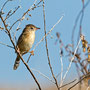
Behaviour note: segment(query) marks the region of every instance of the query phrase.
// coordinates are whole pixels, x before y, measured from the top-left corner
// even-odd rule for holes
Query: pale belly
[[[29,35],[23,39],[23,40],[20,44],[19,46],[18,44],[21,54],[25,54],[25,53],[29,52],[30,48],[31,49],[35,39],[35,34],[31,35]]]

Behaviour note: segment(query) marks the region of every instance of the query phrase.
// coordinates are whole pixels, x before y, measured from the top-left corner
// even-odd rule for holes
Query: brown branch
[[[70,90],[82,81],[86,78],[90,77],[90,72],[88,73],[84,76],[76,83],[67,90]]]
[[[21,17],[22,18],[17,19],[11,26],[9,30],[10,31],[14,25],[18,22],[23,20],[26,15],[27,15],[29,11],[33,10],[38,7],[40,6],[38,6],[42,1],[43,0],[39,0],[41,1],[39,2],[35,5],[33,6],[35,7],[30,8],[25,12],[23,14]]]
[[[60,90],[59,86],[58,85],[57,79],[55,78],[52,67],[50,61],[48,49],[47,42],[47,37],[46,37],[45,38],[46,49],[48,60],[48,62],[50,69],[51,72],[54,80],[55,80],[55,85],[57,86],[58,90]],[[46,26],[45,15],[45,11],[44,7],[45,3],[44,5],[44,0],[43,1],[43,11],[44,23],[44,29],[45,37],[46,35]]]
[[[58,88],[62,88],[75,82],[77,79],[76,79],[72,81],[64,85],[63,85],[60,87]]]
[[[22,19],[19,19],[15,21],[10,27],[9,32],[15,24],[21,20]]]
[[[0,42],[1,45],[4,45],[10,48],[14,48],[13,49],[15,48],[11,46],[4,43]]]
[[[23,14],[21,19],[23,19],[24,16],[25,18],[25,16],[29,11],[34,10],[37,6],[38,8],[38,6],[42,1],[43,0],[39,0],[41,1],[39,2],[35,5],[34,3],[34,7],[30,8]]]
[[[7,0],[3,5],[1,9],[1,12],[3,10],[5,6],[9,1],[14,1],[12,0]]]
[[[12,16],[12,15],[15,14],[15,12],[21,7],[19,6],[11,13],[11,10],[8,12],[8,14],[6,15],[6,17],[4,21],[6,21],[6,19],[7,19]],[[10,13],[11,13],[11,14]]]
[[[31,53],[28,58],[27,63],[28,63],[32,55]]]
[[[41,90],[41,87],[39,83],[31,70],[28,65],[24,60],[21,55],[19,51],[16,47],[14,41],[12,39],[10,32],[7,27],[7,26],[4,21],[2,16],[0,16],[1,19],[7,32],[8,32],[8,35],[10,40],[13,45],[16,52],[19,56],[26,67],[32,76],[37,85],[39,89],[40,90]]]

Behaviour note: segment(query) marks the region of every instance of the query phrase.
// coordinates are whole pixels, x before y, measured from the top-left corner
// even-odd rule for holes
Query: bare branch
[[[62,20],[64,16],[63,14],[58,21],[57,21],[55,25],[53,25],[53,26],[48,33],[45,34],[47,35],[44,35],[40,41],[34,46],[33,51],[34,51],[39,44],[45,39],[45,37],[49,35],[56,26],[59,22],[60,24],[61,19]]]
[[[70,90],[82,81],[86,78],[90,77],[90,72],[88,73],[76,83],[67,90]]]
[[[9,32],[15,24],[21,20],[22,19],[19,19],[15,21],[10,27]]]
[[[6,19],[7,19],[12,16],[20,7],[19,5],[17,8],[11,13],[11,10],[8,12],[8,14],[6,15],[6,17],[4,21],[6,21]],[[11,14],[10,14],[11,13]]]
[[[14,1],[12,0],[7,0],[3,5],[1,9],[1,12],[3,10],[5,6],[9,1]]]
[[[21,17],[22,18],[17,19],[12,25],[9,30],[10,31],[15,24],[20,21],[20,24],[22,20],[24,20],[26,15],[27,15],[29,11],[33,10],[38,7],[38,6],[42,1],[43,0],[39,0],[41,1],[39,2],[35,5],[35,4],[37,0],[35,0],[33,5],[25,12],[24,13]]]
[[[55,80],[55,85],[57,86],[58,90],[59,90],[59,88],[57,80],[54,75],[52,67],[50,61],[48,49],[47,44],[47,38],[45,37],[46,49],[48,60],[48,62],[50,69],[51,72],[54,80]],[[44,5],[44,0],[43,1],[43,11],[44,23],[44,32],[46,36],[46,27],[45,14],[45,8],[44,10],[45,3]]]
[[[77,79],[76,79],[72,81],[64,85],[63,85],[60,87],[58,88],[62,88],[75,82]]]
[[[67,74],[69,71],[71,67],[72,63],[73,59],[74,61],[75,55],[76,53],[78,48],[81,41],[81,37],[76,48],[74,52],[74,54],[69,65],[65,74],[63,78],[63,82],[65,78],[66,78]]]
[[[35,0],[33,5],[23,14],[21,20],[23,20],[23,19],[28,12],[35,9],[42,1],[43,0],[39,0],[41,1],[35,5],[35,4],[37,0]],[[34,6],[34,7],[33,8],[33,6]]]
[[[44,77],[50,81],[55,84],[55,82],[47,76],[39,71],[35,69],[31,68],[31,70],[32,70],[39,73],[40,75]]]
[[[60,73],[61,77],[60,86],[61,87],[63,83],[63,63],[62,56],[60,56],[61,66],[61,75]]]
[[[0,44],[4,45],[10,48],[14,48],[13,49],[15,48],[11,46],[4,43],[0,42]]]
[[[30,54],[28,59],[27,62],[28,63],[32,55],[33,54]]]

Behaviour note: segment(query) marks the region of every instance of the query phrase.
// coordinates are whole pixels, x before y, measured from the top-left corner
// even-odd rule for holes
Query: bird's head
[[[27,26],[26,24],[26,28],[32,31],[36,31],[37,30],[41,28],[37,27],[36,26],[32,24],[28,24]]]

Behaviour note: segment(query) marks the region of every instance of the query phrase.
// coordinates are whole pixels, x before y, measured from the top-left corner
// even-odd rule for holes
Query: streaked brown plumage
[[[21,55],[23,55],[29,52],[30,48],[31,49],[35,39],[35,32],[37,29],[41,29],[31,24],[29,24],[27,25],[26,26],[23,31],[18,40],[17,45],[19,49]],[[17,54],[17,57],[15,61],[15,63],[13,68],[15,71],[18,67],[20,62],[20,58]]]

